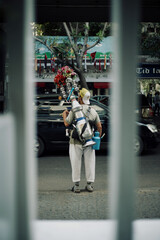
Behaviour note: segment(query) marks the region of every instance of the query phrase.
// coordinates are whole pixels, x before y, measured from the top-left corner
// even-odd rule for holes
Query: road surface
[[[70,163],[67,151],[62,153],[50,153],[38,159],[38,205],[37,209],[38,213],[38,219],[60,219],[64,220],[85,219],[108,219],[110,216],[110,208],[108,202],[109,193],[108,190],[108,167],[109,157],[104,153],[97,155],[95,189],[93,193],[89,193],[85,191],[86,180],[85,182],[84,164],[82,167],[81,193],[77,194],[71,192],[72,183],[71,178],[71,170]],[[150,218],[160,218],[160,146],[155,151],[149,151],[144,155],[138,157],[138,163],[139,167],[137,171],[137,187],[135,190],[136,195],[135,212],[135,216],[137,219]]]

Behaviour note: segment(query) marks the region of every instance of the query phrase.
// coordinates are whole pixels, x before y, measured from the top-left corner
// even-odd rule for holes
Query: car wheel
[[[39,157],[44,153],[45,147],[43,140],[39,137],[38,137],[35,142],[35,151],[38,157]]]
[[[136,136],[134,142],[134,151],[136,155],[141,155],[144,149],[144,146],[143,141],[140,137]]]

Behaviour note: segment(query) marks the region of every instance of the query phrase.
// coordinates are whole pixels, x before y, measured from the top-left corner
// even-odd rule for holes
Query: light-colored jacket
[[[92,123],[93,121],[96,126],[99,121],[100,123],[100,119],[98,114],[93,107],[91,107],[88,105],[84,105],[86,104],[82,105],[80,106],[82,106],[82,110],[85,117],[89,119],[88,120],[92,121]],[[69,113],[69,114],[66,119],[66,122],[70,125],[72,124],[75,119],[75,115],[73,111],[71,110]],[[70,135],[70,144],[82,144],[79,140],[75,139],[73,139]],[[89,116],[88,113],[88,108],[90,107]],[[71,134],[72,136],[72,133]]]

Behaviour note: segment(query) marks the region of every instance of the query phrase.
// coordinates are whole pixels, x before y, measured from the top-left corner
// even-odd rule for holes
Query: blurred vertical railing
[[[1,114],[0,117],[0,239],[3,240],[9,240],[11,239],[16,240],[15,227],[15,144],[15,124],[13,115],[9,114]]]
[[[33,22],[33,0],[20,0],[22,1],[14,0],[7,0],[7,27],[8,51],[9,61],[8,65],[9,71],[9,82],[10,86],[9,103],[9,112],[13,115],[15,122],[15,135],[14,142],[16,143],[15,154],[15,175],[16,179],[14,193],[15,191],[15,200],[16,204],[15,209],[15,232],[16,240],[27,240],[32,239],[32,221],[35,217],[35,202],[36,190],[35,186],[36,182],[36,168],[33,149],[34,143],[34,132],[35,134],[34,126],[33,103],[33,44],[33,40],[30,23]]]
[[[113,34],[115,38],[113,81],[112,113],[112,119],[111,124],[112,128],[111,133],[111,144],[110,167],[109,182],[110,180],[110,192],[111,196],[110,200],[111,208],[111,218],[117,220],[117,225],[116,240],[128,240],[132,239],[132,223],[134,216],[134,192],[136,173],[136,159],[134,156],[134,149],[135,121],[135,116],[134,111],[135,103],[136,75],[135,77],[137,49],[137,35],[138,13],[138,1],[113,0],[112,18],[113,26]]]
[[[11,200],[12,206],[5,217],[6,222],[1,219],[0,227],[3,227],[3,240],[26,240],[33,239],[32,228],[32,220],[35,218],[36,172],[33,150],[34,142],[34,119],[32,110],[33,102],[33,83],[32,64],[33,46],[31,33],[29,25],[33,18],[33,4],[32,0],[26,0],[16,1],[8,0],[8,5],[7,9],[8,13],[8,28],[7,32],[9,60],[9,76],[10,88],[9,103],[10,107],[9,111],[11,115],[1,118],[2,122],[0,125],[2,129],[7,127],[7,131],[0,135],[0,143],[4,149],[8,138],[10,139],[8,153],[5,148],[2,162],[8,158],[8,164],[13,164],[13,169],[4,165],[5,172],[2,179],[6,179],[6,174],[8,174],[8,183],[4,183],[4,188],[1,186],[8,201],[5,202],[5,197],[0,199],[0,206],[6,208]],[[111,210],[111,217],[117,220],[117,225],[116,240],[128,240],[132,239],[132,223],[133,217],[134,195],[135,176],[136,162],[134,157],[133,142],[135,132],[135,128],[134,124],[135,120],[134,112],[135,100],[135,88],[136,80],[135,76],[136,62],[136,50],[137,22],[138,12],[137,1],[113,0],[113,22],[115,39],[114,64],[113,96],[112,113],[111,151],[110,162],[110,174]],[[7,224],[7,218],[11,220],[11,225]],[[14,155],[14,142],[15,144],[15,158]],[[7,184],[13,180],[12,185]],[[16,178],[14,183],[14,173]],[[8,232],[8,228],[13,229]]]

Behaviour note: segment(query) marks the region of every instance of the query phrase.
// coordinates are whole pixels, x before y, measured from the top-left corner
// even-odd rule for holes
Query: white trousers
[[[84,156],[84,160],[85,172],[87,182],[94,182],[95,178],[95,150],[92,149],[92,146],[89,146],[85,148],[82,148],[82,145],[74,144],[70,144],[69,148],[69,152],[71,164],[72,172],[72,181],[75,182],[79,182],[81,179],[81,170],[82,160],[82,156]]]

